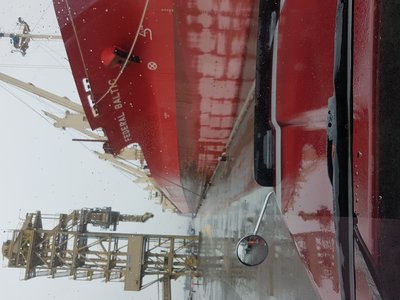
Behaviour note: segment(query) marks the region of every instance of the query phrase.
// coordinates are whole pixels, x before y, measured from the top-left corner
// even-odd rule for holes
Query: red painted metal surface
[[[281,130],[281,172],[282,212],[300,255],[319,295],[324,299],[339,299],[339,283],[336,263],[334,214],[333,210],[332,187],[328,177],[326,158],[326,124],[328,109],[328,100],[333,94],[333,58],[336,6],[337,1],[285,1],[280,17],[278,32],[276,104],[276,117]]]
[[[200,195],[212,174],[220,156],[225,150],[225,146],[237,114],[239,103],[245,99],[254,80],[255,48],[256,24],[251,22],[254,11],[257,7],[252,0],[209,1],[199,0],[194,1],[178,0],[175,3],[176,65],[177,123],[179,154],[179,159],[181,166],[182,183],[186,188],[184,192],[193,209],[200,199]]]
[[[285,1],[279,24],[277,63],[277,86],[276,99],[277,121],[281,128],[282,192],[282,211],[300,254],[320,296],[324,299],[340,299],[339,282],[336,263],[334,215],[332,203],[332,187],[328,179],[326,154],[327,99],[333,95],[333,52],[336,6],[337,1]],[[353,168],[354,208],[358,218],[358,227],[375,263],[379,263],[376,253],[379,193],[377,186],[377,164],[378,130],[377,125],[378,77],[379,10],[377,1],[355,1],[354,14],[353,110]],[[372,296],[365,273],[367,269],[361,264],[362,257],[356,257],[357,298],[371,300]]]
[[[124,147],[134,142],[140,144],[153,177],[157,184],[181,212],[195,211],[204,189],[223,151],[237,112],[239,101],[247,96],[254,74],[244,67],[249,59],[254,60],[254,52],[249,53],[248,41],[250,22],[253,12],[253,0],[209,1],[171,1],[104,1],[59,0],[54,4],[76,85],[89,122],[93,129],[102,127],[108,139],[111,150],[115,155]],[[116,48],[128,53],[138,35],[132,54],[140,58],[140,63],[130,62],[120,75],[122,64],[112,51]],[[142,14],[145,18],[141,24]]]

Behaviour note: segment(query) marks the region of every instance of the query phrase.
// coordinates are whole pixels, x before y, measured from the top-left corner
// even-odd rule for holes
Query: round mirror
[[[269,250],[267,242],[260,236],[256,235],[248,235],[239,240],[237,244],[236,249],[237,256],[240,262],[247,266],[255,266],[263,262],[267,256]]]

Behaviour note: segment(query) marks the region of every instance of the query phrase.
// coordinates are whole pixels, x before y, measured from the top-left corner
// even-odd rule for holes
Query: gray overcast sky
[[[44,213],[57,213],[66,212],[83,207],[96,207],[111,206],[122,213],[141,214],[148,210],[156,215],[146,224],[135,224],[123,227],[124,232],[139,233],[186,234],[188,218],[161,212],[161,207],[153,200],[149,200],[147,192],[109,164],[100,160],[90,151],[80,144],[70,140],[80,135],[54,128],[48,121],[38,115],[43,109],[60,115],[63,110],[0,82],[0,97],[2,105],[0,112],[0,128],[2,139],[0,150],[0,196],[2,207],[0,211],[0,238],[2,242],[10,237],[9,229],[17,228],[20,223],[19,216],[24,216],[26,212],[40,210]],[[9,53],[12,49],[8,38],[2,38],[0,42],[0,72],[34,84],[62,96],[66,96],[73,100],[79,100],[77,95],[62,42],[32,41],[25,58],[18,53]],[[10,300],[27,298],[34,299],[129,299],[158,299],[156,285],[140,293],[124,292],[122,283],[79,282],[68,279],[56,279],[38,278],[27,281],[21,281],[22,271],[5,268],[8,261],[4,260],[0,269],[0,282],[2,297]],[[16,22],[18,17],[23,17],[35,33],[59,33],[52,3],[48,0],[16,0],[10,1],[0,0],[1,6],[0,29],[8,33],[17,30]],[[176,292],[176,299],[183,299],[180,284],[174,284]]]

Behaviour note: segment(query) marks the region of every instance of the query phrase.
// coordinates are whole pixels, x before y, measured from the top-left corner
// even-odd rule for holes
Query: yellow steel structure
[[[43,228],[43,219],[58,219],[55,217],[43,217],[40,211],[27,214],[21,229],[13,231],[12,239],[4,242],[2,248],[3,256],[8,258],[8,267],[25,268],[25,280],[40,276],[48,276],[52,278],[68,276],[80,280],[102,279],[106,282],[113,281],[124,281],[124,290],[138,291],[158,281],[163,283],[164,299],[171,299],[171,280],[196,270],[196,258],[199,236],[146,235],[111,232],[90,232],[87,226],[100,226],[106,229],[110,228],[115,230],[119,221],[137,221],[142,222],[151,217],[147,212],[144,216],[122,215],[108,208],[102,209],[88,209],[76,210],[69,214],[59,214],[58,224],[49,230]]]

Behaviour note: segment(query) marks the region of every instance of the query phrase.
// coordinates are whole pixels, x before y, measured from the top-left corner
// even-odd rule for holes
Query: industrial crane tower
[[[154,215],[147,213],[141,216],[123,215],[109,208],[76,210],[69,214],[42,216],[40,211],[27,214],[21,229],[13,231],[12,239],[3,243],[2,252],[4,257],[8,258],[8,267],[25,268],[25,280],[40,276],[47,276],[53,278],[69,276],[77,280],[85,280],[102,279],[106,282],[113,281],[124,281],[124,290],[139,291],[158,281],[163,282],[163,289],[164,299],[171,299],[171,279],[175,279],[185,274],[196,272],[197,258],[198,236],[147,235],[110,232],[88,232],[88,225],[97,226],[107,229],[115,230],[118,222],[123,221],[143,222]],[[43,229],[44,219],[53,219],[57,224],[51,229]]]

